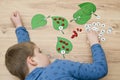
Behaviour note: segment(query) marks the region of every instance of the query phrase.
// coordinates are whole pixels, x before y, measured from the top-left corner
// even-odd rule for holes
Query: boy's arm
[[[17,27],[15,33],[16,31],[16,34],[18,42],[19,43],[25,42],[29,42],[30,40],[29,34],[25,27],[21,26],[19,27]]]
[[[16,29],[16,32],[15,30],[18,42],[19,43],[25,42],[29,42],[30,41],[29,34],[25,28],[24,26],[23,28],[23,25],[21,17],[19,12],[17,11],[16,11],[12,13],[11,18],[12,21]]]
[[[103,77],[107,74],[108,70],[107,63],[106,59],[105,54],[100,44],[95,44],[91,46],[92,55],[93,59],[93,63],[84,63],[74,62],[68,61],[68,65],[67,63],[64,67],[68,67],[69,70],[71,75],[76,78],[82,80],[95,80],[99,79]]]
[[[103,77],[107,74],[108,70],[107,63],[106,59],[105,54],[100,44],[95,44],[91,46],[92,55],[93,59],[93,63],[89,64],[86,64],[82,63],[78,73],[79,74],[79,78],[83,77],[81,78],[85,79],[89,79],[87,80],[91,79],[94,80],[95,79],[99,79]]]
[[[74,65],[72,66],[65,65],[68,66],[70,71],[71,71],[71,75],[78,79],[83,80],[97,80],[103,77],[107,74],[108,70],[107,63],[106,59],[105,54],[100,44],[99,43],[98,37],[96,32],[91,30],[92,31],[88,31],[87,34],[87,36],[91,46],[91,49],[93,61],[92,63],[75,63],[71,62],[70,64]]]

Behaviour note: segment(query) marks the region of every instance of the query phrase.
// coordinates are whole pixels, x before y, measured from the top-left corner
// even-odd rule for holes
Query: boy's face
[[[33,57],[37,63],[37,67],[45,67],[49,65],[50,63],[50,61],[47,55],[43,54],[39,47],[35,46],[34,51],[34,56]]]

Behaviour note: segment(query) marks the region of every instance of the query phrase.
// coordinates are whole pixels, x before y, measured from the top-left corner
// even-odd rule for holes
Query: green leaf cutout
[[[67,54],[72,50],[73,46],[71,42],[67,39],[60,37],[57,38],[58,41],[57,42],[56,49],[58,53],[62,53],[60,52],[64,50],[65,52],[65,54]],[[63,53],[63,55],[64,55],[64,54]]]
[[[64,30],[65,29],[68,27],[68,20],[63,17],[56,16],[52,16],[52,20],[54,29],[56,30],[60,30],[59,27],[62,26]]]
[[[86,3],[79,4],[79,6],[83,12],[85,14],[90,15],[96,11],[96,7],[93,3],[89,2],[84,2]]]
[[[94,13],[96,11],[96,7],[93,3],[89,2],[84,2],[86,3],[83,3],[79,5],[81,9],[80,9],[73,14],[73,17],[76,23],[79,24],[84,24],[88,22],[88,20],[90,20],[92,13]]]
[[[36,29],[36,28],[45,26],[47,24],[47,20],[44,18],[47,18],[43,15],[41,14],[38,14],[34,15],[31,21],[31,23],[32,29]]]
[[[73,14],[74,19],[77,19],[74,21],[78,24],[83,24],[87,23],[87,22],[91,17],[91,15],[88,15],[84,14],[82,10],[78,10],[77,12]],[[80,17],[80,18],[79,19],[79,17]]]

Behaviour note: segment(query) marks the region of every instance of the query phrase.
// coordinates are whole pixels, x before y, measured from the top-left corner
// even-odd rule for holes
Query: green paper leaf
[[[96,11],[96,7],[93,3],[89,2],[84,2],[86,3],[83,3],[79,5],[81,9],[80,9],[76,12],[73,14],[73,16],[75,20],[76,23],[79,24],[83,24],[87,23],[90,18],[91,18],[91,14],[95,12]]]
[[[87,23],[87,22],[91,17],[91,15],[88,15],[84,14],[82,10],[78,10],[77,12],[73,14],[74,19],[77,19],[74,21],[78,24],[83,24]],[[79,17],[81,18],[78,18]]]
[[[65,17],[53,16],[52,18],[53,26],[55,30],[60,30],[59,27],[62,26],[64,30],[65,29],[68,27],[68,23],[67,19],[63,18]]]
[[[71,42],[67,39],[60,37],[58,37],[57,46],[56,44],[56,49],[58,53],[61,53],[61,51],[65,51],[65,54],[67,54],[72,50],[73,46]],[[63,55],[64,55],[64,54],[63,53]]]
[[[89,2],[86,2],[79,5],[79,6],[83,12],[85,14],[90,15],[96,11],[96,7],[93,3]]]
[[[31,21],[31,23],[32,29],[36,29],[36,28],[45,26],[47,24],[47,20],[46,20],[44,15],[40,14],[36,14],[35,17],[34,15]]]

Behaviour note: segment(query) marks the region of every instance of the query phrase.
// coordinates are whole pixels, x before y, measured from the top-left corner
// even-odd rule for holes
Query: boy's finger
[[[17,15],[17,13],[15,12],[13,12],[13,16],[16,17]]]
[[[17,17],[17,12],[15,12],[15,17]]]
[[[15,16],[15,12],[13,12],[12,15],[13,18]]]
[[[20,15],[19,11],[16,11],[17,16],[21,16]]]

